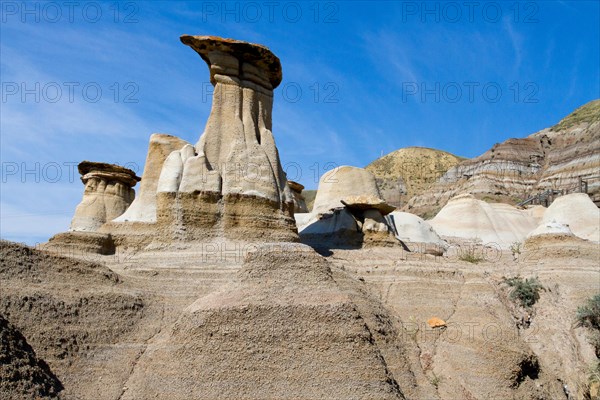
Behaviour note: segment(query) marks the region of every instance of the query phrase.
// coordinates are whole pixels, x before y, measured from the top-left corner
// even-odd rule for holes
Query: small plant
[[[518,300],[523,307],[528,308],[534,305],[539,298],[540,297],[539,292],[544,289],[537,277],[524,279],[518,276],[511,278],[504,278],[504,283],[511,287],[510,296],[511,300]]]
[[[438,389],[440,382],[441,384],[442,379],[443,378],[439,377],[432,371],[433,378],[430,378],[430,383],[437,389]]]
[[[466,250],[462,251],[459,257],[460,260],[476,264],[484,260],[480,255],[476,254],[476,250],[475,247],[470,246],[472,247],[467,248]]]
[[[600,293],[587,300],[587,305],[578,307],[576,317],[577,326],[585,327],[591,329],[591,334],[589,338],[590,342],[594,347],[596,356],[600,357]],[[598,372],[600,376],[600,369]]]
[[[585,385],[584,399],[595,400],[600,399],[600,362],[597,362],[591,366],[589,372],[587,385],[586,383]]]
[[[600,330],[600,293],[587,300],[587,305],[578,307],[576,317],[578,326],[584,326],[593,329]]]
[[[519,242],[514,242],[510,245],[510,249],[513,256],[514,258],[517,255],[521,254],[521,243]]]

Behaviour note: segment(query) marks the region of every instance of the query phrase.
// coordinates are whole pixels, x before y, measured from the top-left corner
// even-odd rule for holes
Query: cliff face
[[[470,160],[466,160],[449,169],[436,183],[422,193],[418,193],[410,199],[404,209],[430,218],[454,196],[463,193],[469,193],[480,199],[487,201],[514,204],[548,190],[554,190],[569,193],[580,191],[587,185],[587,192],[598,205],[600,198],[600,100],[595,100],[579,108],[552,128],[548,128],[521,139],[509,139],[502,143],[496,145],[480,156]]]

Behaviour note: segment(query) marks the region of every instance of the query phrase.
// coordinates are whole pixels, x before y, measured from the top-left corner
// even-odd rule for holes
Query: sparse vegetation
[[[595,350],[596,356],[600,357],[600,293],[587,300],[587,304],[577,308],[576,320],[577,326],[582,326],[591,330],[590,338],[590,343],[594,346]]]
[[[600,121],[600,100],[594,100],[580,107],[566,117],[562,120],[556,125],[551,128],[551,130],[556,131],[567,129],[580,123],[585,122],[591,123],[596,121]]]
[[[462,251],[459,257],[460,260],[463,261],[476,264],[484,260],[485,259],[478,254],[477,255],[476,248],[473,246],[469,246],[468,248]]]
[[[540,297],[539,292],[544,289],[537,277],[524,279],[518,276],[511,278],[504,278],[504,283],[511,287],[510,296],[511,299],[519,302],[522,307],[529,308],[535,304]]]
[[[585,385],[584,392],[584,399],[589,400],[596,400],[600,399],[600,360],[590,367],[587,384]]]
[[[432,376],[430,379],[430,383],[437,389],[438,389],[440,382],[441,384],[442,379],[443,378],[439,377],[432,371]]]
[[[514,258],[521,254],[521,243],[519,242],[513,242],[510,246],[510,250]]]
[[[590,368],[589,378],[589,382],[592,383],[600,383],[600,361],[597,362],[597,363]]]

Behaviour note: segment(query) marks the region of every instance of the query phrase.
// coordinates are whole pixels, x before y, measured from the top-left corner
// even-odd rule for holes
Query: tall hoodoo
[[[195,240],[221,233],[230,238],[265,238],[283,240],[297,240],[293,216],[293,197],[281,165],[272,132],[273,89],[282,81],[280,60],[265,46],[210,36],[195,36],[183,35],[181,41],[195,50],[209,66],[211,82],[214,86],[212,109],[204,131],[195,146],[188,144],[170,154],[164,162],[157,186],[157,223],[183,240]]]
[[[196,145],[197,158],[189,161],[189,168],[184,168],[183,182],[185,191],[203,189],[217,190],[217,186],[197,188],[187,182],[188,175],[198,175],[198,172],[215,171],[222,177],[222,194],[253,194],[280,203],[292,202],[291,192],[286,190],[286,182],[272,134],[272,121],[273,89],[278,86],[282,79],[281,62],[270,50],[263,46],[240,41],[209,36],[193,36],[183,35],[181,41],[196,51],[208,65],[210,72],[210,80],[214,87],[212,108],[204,132]]]

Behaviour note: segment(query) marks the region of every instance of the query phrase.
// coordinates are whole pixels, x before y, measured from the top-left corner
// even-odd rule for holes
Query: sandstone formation
[[[399,243],[394,237],[392,229],[384,217],[395,209],[382,199],[375,179],[368,171],[357,167],[341,166],[327,172],[321,177],[312,212],[308,214],[296,214],[295,218],[301,238],[305,242],[318,247],[336,246],[347,247],[361,247],[362,245],[391,246]]]
[[[273,89],[282,81],[281,62],[268,48],[256,44],[210,36],[195,36],[183,35],[180,41],[195,50],[208,65],[211,82],[214,86],[212,109],[204,131],[195,145],[169,135],[153,135],[151,139],[139,197],[123,215],[102,227],[101,231],[112,235],[116,245],[138,249],[147,247],[158,248],[171,245],[184,246],[221,237],[233,240],[286,241],[297,241],[298,237],[293,218],[294,198],[282,168],[272,132]]]
[[[132,170],[112,164],[84,161],[78,165],[78,170],[81,175],[81,179],[85,186],[83,198],[81,202],[77,207],[71,223],[70,231],[77,231],[92,232],[96,231],[105,223],[118,217],[123,214],[134,200],[135,194],[133,188],[140,179]]]
[[[595,100],[581,107],[553,127],[541,131],[522,139],[510,139],[495,146],[480,156],[473,159],[464,161],[450,169],[427,191],[412,198],[404,209],[416,214],[430,216],[434,214],[446,204],[451,197],[467,192],[482,200],[515,204],[532,197],[553,191],[559,194],[585,191],[600,205],[600,139],[600,100]],[[549,203],[556,195],[552,192]]]
[[[507,204],[499,203],[489,203],[476,199],[473,195],[463,194],[450,200],[434,218],[428,221],[436,232],[444,237],[462,238],[477,243],[489,245],[502,249],[507,249],[514,243],[522,242],[530,231],[534,230],[537,225],[536,221],[525,212]]]
[[[325,173],[320,179],[312,213],[326,213],[333,209],[344,207],[340,200],[360,195],[369,200],[375,205],[386,203],[381,197],[375,178],[371,173],[362,168],[347,166],[340,166]]]
[[[600,211],[587,195],[582,193],[574,193],[557,198],[546,211],[542,220],[542,225],[553,222],[565,225],[569,227],[573,234],[584,239],[596,242],[600,242]]]
[[[296,182],[288,180],[288,185],[292,192],[294,203],[294,213],[307,213],[308,209],[306,204],[305,199],[302,193],[304,186]]]
[[[595,360],[590,347],[581,329],[572,330],[573,311],[582,299],[597,291],[598,270],[593,268],[598,252],[580,255],[550,265],[550,260],[536,258],[518,265],[508,260],[484,262],[480,268],[456,259],[412,256],[401,249],[375,248],[367,250],[335,250],[331,262],[351,275],[360,277],[389,310],[397,317],[414,344],[421,369],[429,380],[418,383],[420,387],[435,385],[435,394],[415,398],[438,399],[564,399],[563,383],[576,393],[585,377],[586,364]],[[502,276],[513,276],[518,273],[528,277],[538,275],[545,286],[552,289],[541,293],[540,306],[534,305],[531,328],[516,328],[518,314],[513,311],[513,304],[504,291]],[[446,323],[446,328],[431,328],[427,320],[435,316]],[[565,290],[554,290],[556,284]]]
[[[77,207],[68,232],[56,234],[44,245],[45,249],[63,253],[76,254],[93,253],[106,255],[115,254],[115,245],[112,237],[107,231],[102,232],[102,227],[108,222],[122,215],[134,201],[135,195],[134,187],[140,179],[132,170],[116,165],[96,162],[84,161],[77,166],[85,187],[82,201]]]
[[[308,246],[296,244],[271,244],[259,246],[248,254],[234,282],[214,293],[200,299],[189,306],[174,325],[152,343],[139,361],[136,370],[127,383],[123,399],[156,398],[167,399],[318,399],[330,398],[383,399],[424,398],[428,392],[418,389],[401,339],[383,308],[363,293],[356,281],[349,282],[332,271],[328,262]]]
[[[138,195],[126,212],[114,221],[116,222],[133,222],[152,223],[156,222],[156,196],[159,178],[163,164],[171,152],[178,150],[185,146],[187,142],[172,135],[155,133],[150,138],[144,169]]]
[[[244,42],[208,36],[193,36],[183,35],[181,41],[196,51],[208,65],[214,89],[212,109],[204,132],[195,146],[188,144],[169,154],[162,167],[157,186],[157,222],[161,231],[157,238],[184,241],[200,240],[208,236],[225,236],[232,239],[258,239],[295,240],[296,234],[293,222],[293,198],[282,169],[273,136],[271,118],[273,99],[273,89],[281,82],[281,66],[278,58],[265,47]]]
[[[426,191],[447,171],[465,159],[440,150],[421,147],[409,147],[399,149],[376,160],[364,168],[376,177],[378,186],[383,197],[389,204],[398,207],[404,206],[409,199]]]
[[[549,235],[559,235],[574,236],[569,226],[559,223],[553,220],[549,222],[545,222],[541,224],[527,235],[527,238],[531,238],[536,236]]]

